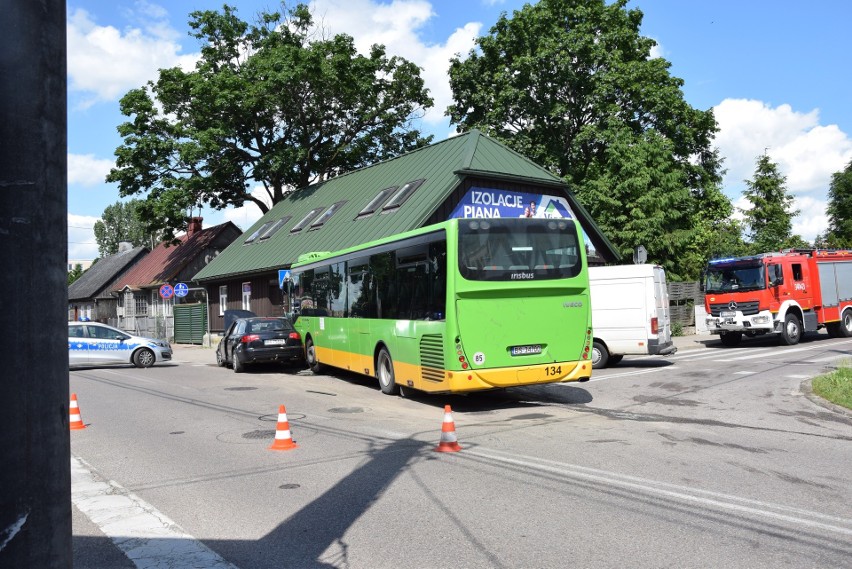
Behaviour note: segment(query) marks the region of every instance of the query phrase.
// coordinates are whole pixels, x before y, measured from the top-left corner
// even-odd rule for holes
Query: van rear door
[[[671,329],[669,299],[665,272],[662,267],[654,266],[654,295],[655,311],[657,316],[658,328],[657,337],[660,344],[666,344],[671,342]]]

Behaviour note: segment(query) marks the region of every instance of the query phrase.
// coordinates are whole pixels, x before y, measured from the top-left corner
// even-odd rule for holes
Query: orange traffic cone
[[[285,406],[280,404],[279,409],[275,439],[273,443],[269,448],[271,450],[289,450],[297,448],[298,446],[292,439],[288,420],[287,419]]]
[[[69,418],[70,430],[77,430],[86,428],[82,420],[79,408],[76,394],[72,392],[69,407]]]
[[[438,446],[434,450],[440,452],[456,452],[460,451],[462,447],[458,444],[455,429],[454,421],[452,417],[450,405],[445,405],[444,412],[444,417],[442,425],[440,441]]]

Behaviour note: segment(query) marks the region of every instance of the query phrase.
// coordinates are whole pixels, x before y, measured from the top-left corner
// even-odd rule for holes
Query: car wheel
[[[852,310],[847,309],[841,316],[841,320],[838,326],[839,328],[839,336],[845,338],[852,337]]]
[[[156,360],[155,354],[150,349],[146,348],[142,348],[136,352],[133,356],[133,362],[136,367],[141,368],[147,368],[152,366]]]
[[[316,351],[312,338],[309,337],[306,342],[306,357],[308,366],[313,373],[321,373],[326,367],[317,360]]]
[[[218,367],[225,367],[226,363],[222,355],[220,350],[217,349],[216,356],[216,362]]]
[[[607,366],[609,359],[609,354],[605,346],[602,342],[596,340],[593,342],[592,353],[592,358],[591,360],[593,369],[601,369]]]
[[[798,343],[801,338],[802,332],[802,324],[798,317],[794,314],[787,314],[784,323],[781,333],[780,338],[782,345],[794,345]],[[843,330],[843,327],[841,327],[841,334]]]
[[[399,387],[396,383],[392,359],[387,348],[381,348],[377,357],[376,374],[382,393],[390,395],[395,395],[399,393]]]
[[[723,345],[729,347],[734,347],[739,345],[741,341],[742,337],[742,332],[728,332],[721,335],[720,339]]]
[[[236,373],[242,373],[245,369],[245,364],[243,364],[236,353],[233,353],[232,356],[233,359],[232,364],[233,371]]]

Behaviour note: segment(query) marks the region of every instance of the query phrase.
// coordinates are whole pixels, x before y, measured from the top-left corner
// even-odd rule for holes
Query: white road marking
[[[116,544],[139,569],[158,569],[196,567],[215,569],[238,569],[187,533],[171,520],[152,506],[113,481],[101,481],[96,478],[90,466],[79,457],[71,456],[71,502],[94,523]]]
[[[598,377],[593,377],[589,382],[624,377],[629,377],[662,371],[667,371],[676,369],[675,365],[670,367],[630,371],[619,373],[609,374]],[[562,384],[566,386],[570,384]]]
[[[570,478],[590,480],[603,486],[616,486],[677,500],[699,504],[703,507],[708,507],[753,515],[797,526],[809,527],[852,537],[852,519],[838,517],[817,512],[689,487],[571,464],[515,454],[507,457],[492,449],[467,449],[464,454],[541,471],[553,473]]]
[[[750,371],[737,371],[739,372],[735,372],[731,375],[751,375],[756,373],[758,372]]]

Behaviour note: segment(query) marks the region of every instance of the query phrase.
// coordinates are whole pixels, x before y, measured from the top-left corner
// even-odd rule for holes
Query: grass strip
[[[849,362],[843,362],[837,369],[827,374],[814,378],[812,382],[812,388],[814,393],[833,403],[847,408],[852,410],[852,367],[850,367]]]

